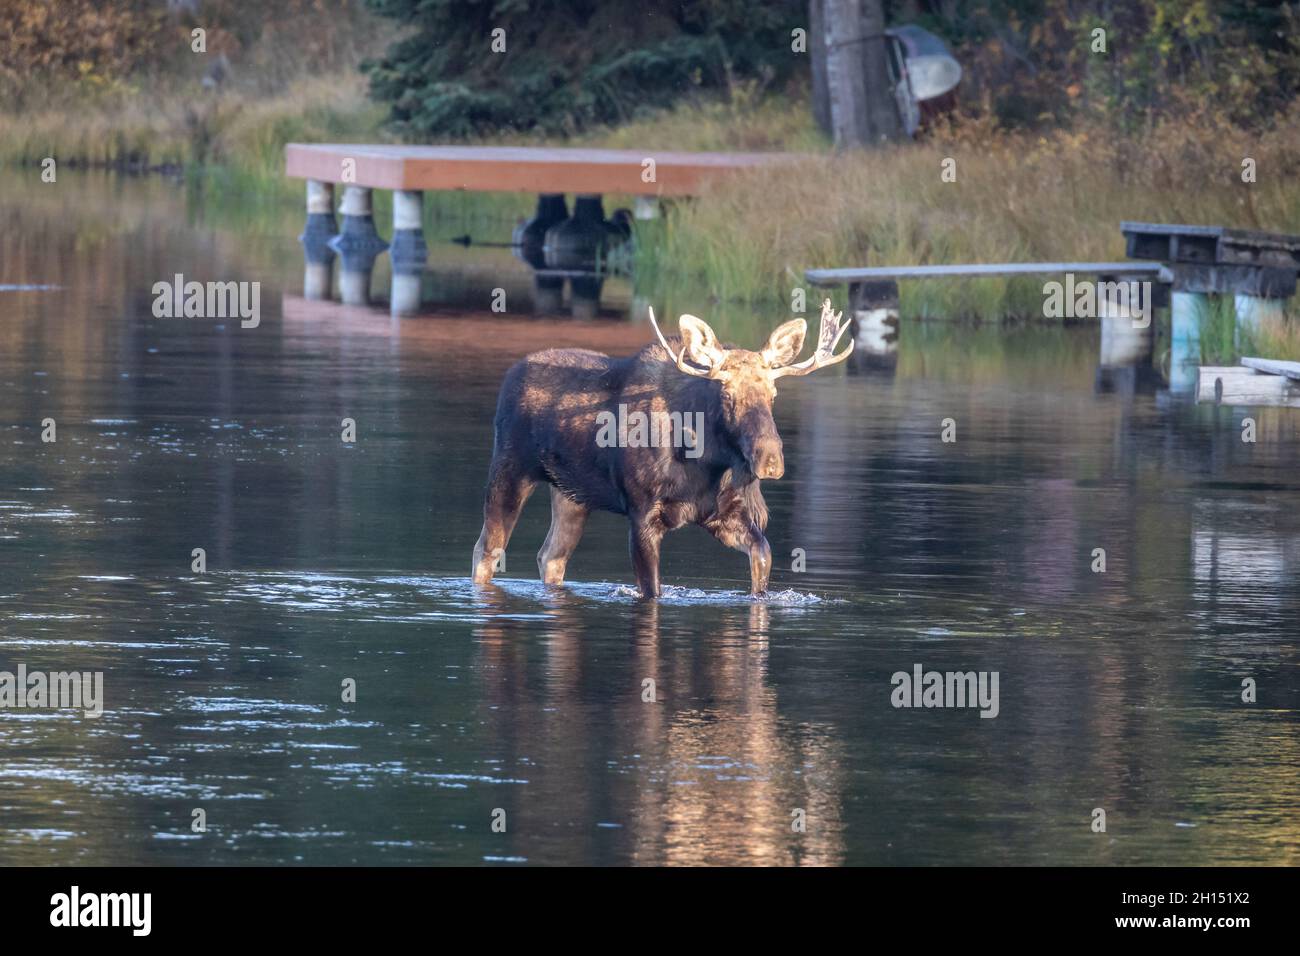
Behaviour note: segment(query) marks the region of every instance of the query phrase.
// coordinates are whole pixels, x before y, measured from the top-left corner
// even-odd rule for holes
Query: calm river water
[[[1300,863],[1300,411],[1255,410],[1257,442],[1241,441],[1243,409],[1201,407],[1148,381],[1098,372],[1098,330],[905,323],[893,367],[837,369],[783,382],[775,413],[787,450],[786,478],[765,485],[776,568],[768,601],[748,600],[746,559],[693,528],[665,541],[666,599],[654,607],[633,602],[624,519],[595,515],[558,593],[537,584],[534,557],[549,523],[545,493],[534,496],[513,539],[500,589],[476,594],[466,578],[478,530],[496,387],[509,364],[536,348],[573,344],[626,354],[649,340],[649,327],[623,317],[631,294],[612,283],[602,319],[532,319],[526,269],[506,254],[433,243],[428,291],[445,303],[416,318],[305,300],[296,210],[256,225],[230,197],[208,198],[170,183],[63,174],[54,186],[32,172],[4,177],[0,218],[0,671],[102,671],[105,713],[0,709],[0,863],[342,864],[1171,864]],[[152,285],[174,276],[261,282],[261,322],[154,318]],[[895,709],[891,674],[924,670],[998,672],[999,715],[983,720],[976,709]],[[775,311],[715,323],[751,348],[787,315]],[[510,314],[486,310],[491,288],[507,288]],[[357,442],[340,441],[342,418],[356,420]],[[206,549],[206,574],[191,570],[193,548]],[[956,442],[940,441],[942,419],[955,421]],[[45,418],[56,420],[56,442],[41,441]],[[1242,702],[1243,679],[1256,683],[1257,702]],[[707,303],[676,303],[710,319]]]

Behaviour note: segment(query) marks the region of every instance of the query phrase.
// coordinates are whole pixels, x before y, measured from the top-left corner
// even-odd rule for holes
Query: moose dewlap
[[[776,380],[787,375],[802,375],[843,361],[853,352],[852,340],[838,355],[835,350],[849,324],[824,301],[817,346],[811,357],[796,363],[808,329],[802,317],[780,325],[758,352],[724,347],[707,323],[690,314],[679,317],[679,335],[667,340],[649,314],[658,341],[621,360],[584,349],[556,349],[530,354],[506,372],[494,418],[494,445],[485,494],[483,528],[474,550],[472,573],[475,584],[489,583],[526,501],[539,483],[550,484],[552,523],[537,560],[542,580],[559,585],[591,511],[598,509],[628,516],[632,564],[643,600],[659,597],[659,548],[665,533],[691,522],[702,526],[724,544],[749,555],[752,593],[765,592],[772,562],[766,536],[767,511],[758,482],[780,478],[784,473],[783,447],[772,416]]]

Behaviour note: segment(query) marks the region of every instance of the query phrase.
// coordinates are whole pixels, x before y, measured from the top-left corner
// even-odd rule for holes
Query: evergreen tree
[[[366,0],[371,8],[414,29],[380,60],[366,64],[374,97],[391,104],[393,119],[406,131],[423,136],[460,137],[505,130],[574,132],[592,124],[624,121],[648,109],[666,106],[698,91],[728,91],[739,81],[773,82],[807,70],[807,54],[793,50],[792,30],[807,29],[806,0],[683,0],[541,0]]]

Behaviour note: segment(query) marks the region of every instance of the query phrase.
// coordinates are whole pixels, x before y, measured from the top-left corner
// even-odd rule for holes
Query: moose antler
[[[843,313],[833,311],[830,298],[823,301],[818,344],[813,355],[801,362],[773,369],[769,374],[773,379],[787,375],[805,375],[818,369],[836,364],[847,359],[854,349],[854,343],[851,338],[847,349],[837,355],[833,351],[846,330],[848,330],[850,323],[842,321]]]
[[[701,368],[690,364],[686,361],[685,354],[686,350],[684,342],[680,353],[674,353],[660,329],[654,315],[653,309],[651,306],[648,311],[651,324],[662,346],[676,365],[678,369],[689,375],[705,378],[719,378],[718,370],[714,368]]]

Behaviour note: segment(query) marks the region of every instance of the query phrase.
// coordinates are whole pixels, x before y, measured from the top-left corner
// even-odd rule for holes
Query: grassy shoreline
[[[805,268],[851,264],[876,265],[990,261],[1123,259],[1122,219],[1215,223],[1280,231],[1300,232],[1300,112],[1280,119],[1272,129],[1254,134],[1207,118],[1159,123],[1131,136],[1117,136],[1100,125],[1050,133],[1006,133],[971,124],[937,130],[921,142],[874,152],[834,153],[813,123],[806,102],[779,97],[750,101],[739,95],[730,102],[691,103],[620,127],[592,131],[565,144],[653,149],[778,149],[809,154],[803,162],[739,175],[695,201],[672,203],[665,219],[641,231],[635,264],[639,280],[673,298],[702,297],[717,303],[788,306]],[[282,175],[283,144],[293,141],[395,142],[384,129],[385,109],[367,99],[364,80],[354,72],[300,79],[271,97],[242,94],[119,94],[88,103],[66,100],[40,113],[0,116],[0,165],[37,165],[45,156],[86,164],[170,168],[275,205],[301,202],[301,186]],[[1042,283],[990,279],[903,284],[903,313],[988,320],[1041,317]],[[475,220],[498,230],[532,208],[532,196],[431,195],[430,220]],[[1278,346],[1300,352],[1294,320]],[[1241,181],[1244,158],[1255,160],[1256,182]],[[516,136],[494,142],[543,143],[540,137]],[[940,175],[949,160],[955,182]]]

